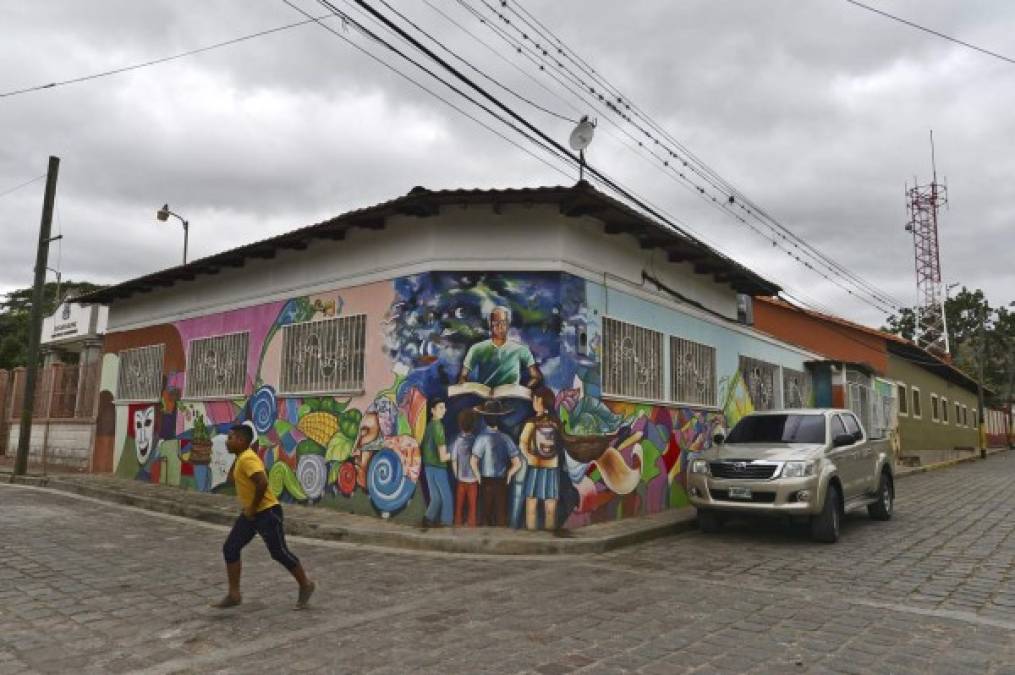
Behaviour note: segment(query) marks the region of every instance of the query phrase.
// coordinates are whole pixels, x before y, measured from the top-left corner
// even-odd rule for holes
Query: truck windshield
[[[742,418],[733,429],[726,440],[726,443],[825,443],[825,415],[790,414],[786,415],[773,414],[775,415],[753,415]]]

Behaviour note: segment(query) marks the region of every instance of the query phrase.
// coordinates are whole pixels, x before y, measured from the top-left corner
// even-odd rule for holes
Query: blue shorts
[[[240,561],[241,551],[258,533],[264,541],[272,558],[290,570],[300,564],[299,559],[287,548],[283,526],[283,515],[281,506],[277,505],[257,513],[254,519],[250,520],[242,513],[236,520],[223,546],[223,555],[227,564]]]
[[[555,500],[559,498],[558,468],[554,467],[533,467],[529,466],[526,471],[524,490],[525,497],[543,500]]]

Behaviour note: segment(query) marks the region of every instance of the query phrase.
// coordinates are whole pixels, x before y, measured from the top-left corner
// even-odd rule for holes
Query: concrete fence
[[[79,364],[56,363],[39,370],[35,388],[29,458],[30,463],[84,470],[90,469],[99,391],[100,361]],[[25,368],[16,368],[11,371],[0,370],[0,453],[10,455],[17,453],[27,374]]]

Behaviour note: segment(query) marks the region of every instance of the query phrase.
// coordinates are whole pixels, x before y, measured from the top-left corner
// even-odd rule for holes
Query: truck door
[[[835,462],[840,480],[843,486],[844,494],[844,499],[849,500],[858,493],[859,473],[857,451],[857,445],[854,438],[854,442],[848,445],[833,447],[829,450],[829,457]],[[835,414],[831,417],[832,441],[837,436],[843,434],[854,434],[847,428],[845,420],[846,415]]]
[[[853,447],[853,455],[854,477],[856,481],[853,486],[854,494],[872,491],[871,484],[874,459],[872,456],[874,451],[864,434],[864,431],[854,413],[842,413],[842,422],[845,426],[845,432],[852,433],[856,441]]]
[[[842,415],[847,432],[853,434],[855,438],[859,439],[855,448],[857,478],[857,483],[855,487],[856,492],[863,492],[872,493],[876,490],[875,480],[876,476],[875,471],[877,458],[873,445],[866,436],[855,416],[851,413]]]

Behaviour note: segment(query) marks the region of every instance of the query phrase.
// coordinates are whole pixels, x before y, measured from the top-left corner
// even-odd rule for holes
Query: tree
[[[26,365],[28,353],[29,327],[33,289],[29,287],[12,291],[0,298],[0,369],[8,369]],[[61,284],[61,295],[65,297],[72,295],[80,295],[103,287],[89,282],[66,281]],[[49,316],[55,311],[58,301],[56,297],[56,282],[47,282],[44,288],[43,295],[44,299],[43,316]]]
[[[984,385],[994,393],[993,404],[1011,404],[1015,374],[1015,312],[1008,308],[1015,307],[1015,303],[1011,303],[1008,307],[992,308],[981,290],[977,289],[972,291],[964,287],[953,297],[948,298],[945,304],[945,314],[953,363],[958,368],[975,377],[978,372],[979,359],[984,358]],[[913,341],[916,327],[916,309],[904,307],[898,315],[890,315],[882,329]]]

